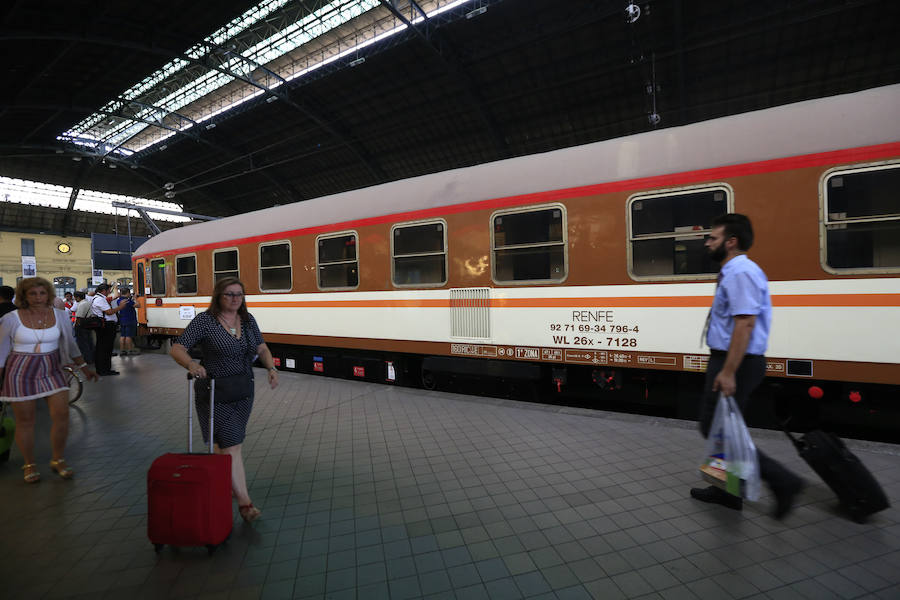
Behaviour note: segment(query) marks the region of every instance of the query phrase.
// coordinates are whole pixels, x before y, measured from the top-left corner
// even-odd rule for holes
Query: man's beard
[[[726,255],[726,250],[724,244],[722,244],[714,249],[709,250],[709,256],[711,260],[717,263],[721,263],[725,259]]]

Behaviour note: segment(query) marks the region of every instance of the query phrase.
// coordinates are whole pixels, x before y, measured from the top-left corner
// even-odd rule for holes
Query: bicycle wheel
[[[83,390],[83,382],[79,370],[66,366],[63,369],[67,384],[69,387],[69,396],[68,400],[69,404],[73,404],[81,397]]]

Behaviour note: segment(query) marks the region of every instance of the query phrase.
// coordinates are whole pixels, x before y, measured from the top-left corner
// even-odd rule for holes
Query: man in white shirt
[[[104,317],[104,326],[96,330],[97,338],[95,360],[97,374],[102,376],[117,375],[120,373],[111,369],[111,359],[115,342],[117,322],[117,313],[124,308],[124,304],[113,308],[107,300],[106,295],[111,287],[107,284],[103,283],[97,286],[95,295],[91,301],[91,314]]]
[[[84,291],[77,291],[74,296],[76,301],[74,309],[75,323],[75,333],[76,341],[87,364],[91,364],[94,362],[95,348],[95,343],[93,334],[91,330],[83,327],[83,322],[91,313],[91,304],[90,299],[87,299]]]

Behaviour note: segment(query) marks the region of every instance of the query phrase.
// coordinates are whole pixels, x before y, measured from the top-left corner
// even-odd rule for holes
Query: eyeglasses
[[[241,298],[245,295],[244,294],[239,292],[238,293],[232,292],[225,292],[221,295],[231,298]]]

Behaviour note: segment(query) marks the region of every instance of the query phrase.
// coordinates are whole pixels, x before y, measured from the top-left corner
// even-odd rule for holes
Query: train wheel
[[[437,385],[437,380],[433,372],[423,369],[422,372],[421,379],[423,388],[428,390],[432,390],[436,389]]]

